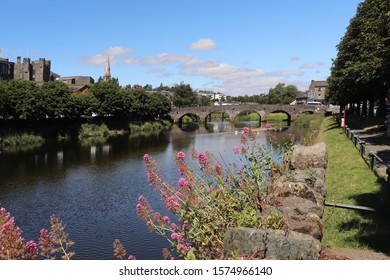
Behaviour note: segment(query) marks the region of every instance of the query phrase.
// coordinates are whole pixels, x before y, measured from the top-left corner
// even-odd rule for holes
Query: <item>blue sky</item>
[[[95,1],[67,0],[50,1],[44,0],[29,1],[13,0],[1,4],[1,19],[3,26],[0,38],[0,48],[3,57],[16,61],[16,56],[29,57],[34,60],[43,57],[52,61],[52,70],[62,76],[84,75],[91,76],[96,80],[103,75],[105,58],[109,52],[112,76],[119,78],[120,85],[151,84],[154,88],[161,84],[170,86],[182,82],[190,84],[193,89],[218,91],[232,96],[266,93],[279,82],[296,85],[300,90],[307,90],[311,80],[326,80],[333,59],[337,54],[336,46],[343,35],[361,0],[256,0],[224,1],[202,0],[190,1],[169,0],[161,1],[144,0],[140,1],[128,0]]]

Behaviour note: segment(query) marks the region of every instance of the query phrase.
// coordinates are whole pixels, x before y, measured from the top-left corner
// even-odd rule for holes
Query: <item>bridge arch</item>
[[[259,123],[265,120],[265,112],[260,112],[256,110],[250,109],[246,109],[248,110],[243,110],[237,111],[237,112],[231,120],[235,123],[236,123],[238,118],[242,116],[252,114],[254,113],[258,115],[259,119]]]
[[[231,119],[229,112],[222,110],[224,108],[216,108],[216,110],[212,111],[211,111],[206,115],[204,121],[206,122],[204,123],[210,122],[213,114],[215,115],[219,114],[220,116],[221,121],[223,122],[227,120],[228,121],[232,120]]]
[[[186,113],[184,114],[179,117],[178,117],[177,121],[180,125],[181,124],[183,123],[183,119],[186,117],[190,118],[193,122],[198,122],[198,124],[201,120],[200,118],[197,114],[191,113]]]
[[[267,115],[267,118],[270,114],[277,113],[283,113],[287,115],[287,122],[289,127],[291,125],[292,117],[289,113],[284,110],[275,110],[271,112]]]

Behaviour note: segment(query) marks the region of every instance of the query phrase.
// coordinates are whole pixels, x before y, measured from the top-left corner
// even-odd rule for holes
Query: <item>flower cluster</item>
[[[47,259],[55,259],[57,254],[63,254],[63,259],[70,259],[74,256],[74,252],[68,250],[69,248],[74,245],[74,242],[69,239],[61,220],[57,217],[53,215],[50,220],[51,228],[50,232],[45,229],[41,230],[38,244],[31,240],[25,243],[22,237],[22,232],[19,227],[16,226],[14,219],[5,208],[0,208],[0,259],[16,259],[33,260],[41,256]]]
[[[213,155],[207,152],[203,153],[192,150],[192,157],[198,164],[198,168],[192,169],[186,161],[186,156],[184,152],[179,152],[174,156],[180,176],[176,186],[164,182],[156,163],[149,155],[144,155],[144,162],[148,172],[148,181],[155,190],[159,191],[168,211],[175,215],[176,222],[172,222],[170,218],[154,211],[144,197],[140,197],[136,210],[139,217],[145,221],[149,229],[166,238],[170,243],[173,249],[184,259],[212,259],[221,257],[223,246],[223,238],[227,228],[236,226],[249,227],[262,227],[258,215],[266,206],[266,181],[270,179],[273,166],[271,152],[266,150],[255,141],[255,134],[246,126],[241,132],[241,147],[235,145],[232,150],[234,159],[228,167],[224,167],[221,162],[226,162],[213,159]],[[172,258],[164,248],[164,258]]]

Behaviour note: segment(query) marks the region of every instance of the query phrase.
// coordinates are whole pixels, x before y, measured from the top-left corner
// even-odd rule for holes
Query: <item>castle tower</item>
[[[107,51],[107,57],[104,70],[103,81],[109,81],[111,78],[110,67],[109,54]]]

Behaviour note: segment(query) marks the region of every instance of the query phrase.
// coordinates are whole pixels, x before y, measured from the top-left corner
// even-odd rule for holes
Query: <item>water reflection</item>
[[[212,151],[215,155],[230,156],[232,147],[240,144],[240,133],[235,134],[242,128],[226,123],[209,123],[207,127],[202,126],[192,131],[186,131],[176,126],[171,131],[151,134],[127,135],[110,138],[105,142],[86,145],[76,142],[49,143],[30,151],[4,152],[0,155],[0,204],[15,216],[16,221],[23,231],[26,240],[37,240],[42,227],[48,227],[49,216],[54,213],[62,218],[67,227],[70,238],[76,242],[76,259],[113,259],[112,244],[115,239],[120,239],[129,253],[136,255],[138,259],[161,259],[161,248],[169,246],[164,239],[148,231],[145,225],[136,215],[135,208],[139,195],[145,195],[156,210],[163,214],[168,214],[160,200],[160,196],[148,186],[147,175],[142,159],[145,153],[151,154],[158,164],[167,182],[177,182],[179,176],[174,161],[175,152],[182,151],[190,156],[192,148],[202,151]],[[279,139],[295,132],[291,127],[283,131],[269,132]],[[261,144],[270,145],[268,133],[258,133],[258,140]]]

